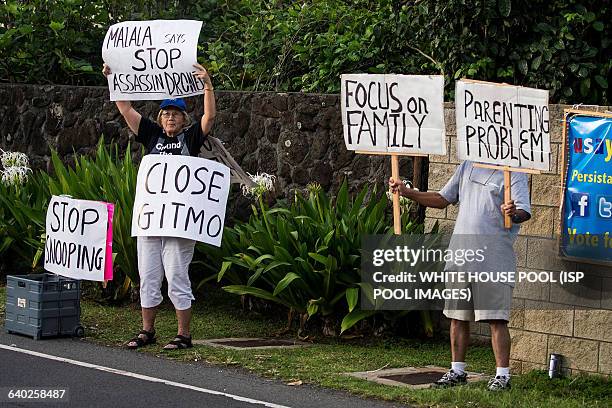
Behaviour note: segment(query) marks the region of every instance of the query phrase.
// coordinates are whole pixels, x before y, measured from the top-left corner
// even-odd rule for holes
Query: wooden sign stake
[[[511,172],[508,170],[504,170],[504,202],[508,204],[511,200]],[[512,220],[510,216],[504,213],[504,225],[506,229],[510,229],[512,226]]]
[[[474,167],[484,168],[498,170],[503,171],[504,175],[504,203],[508,203],[511,199],[511,172],[518,172],[532,174],[541,174],[541,171],[532,169],[516,168],[507,166],[491,165],[490,164],[474,163]],[[506,229],[510,229],[512,226],[512,222],[511,217],[504,214],[504,225]]]
[[[355,154],[380,155],[391,156],[391,162],[392,178],[395,180],[400,180],[399,169],[399,156],[404,156],[411,157],[415,160],[420,157],[429,157],[425,154],[413,153],[398,153],[378,152],[362,151],[356,150]],[[401,235],[401,220],[400,199],[399,192],[393,194],[393,206],[394,228],[394,233],[397,235]]]
[[[393,206],[394,228],[394,233],[397,235],[401,235],[401,219],[400,202],[400,198],[399,191],[393,194]],[[394,181],[400,180],[399,171],[399,156],[394,154],[391,157],[392,177]]]

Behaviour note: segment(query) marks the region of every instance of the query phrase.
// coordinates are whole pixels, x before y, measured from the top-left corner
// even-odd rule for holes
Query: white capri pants
[[[140,293],[141,307],[150,308],[158,306],[163,300],[161,289],[164,273],[168,282],[168,295],[176,310],[185,310],[190,308],[193,297],[188,271],[194,253],[195,241],[183,238],[169,237],[139,237],[137,239],[138,266],[140,278]]]

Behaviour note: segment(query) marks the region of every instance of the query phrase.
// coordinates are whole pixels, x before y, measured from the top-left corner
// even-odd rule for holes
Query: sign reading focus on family
[[[341,107],[345,141],[347,149],[362,152],[370,152],[431,154],[446,155],[445,130],[443,108],[443,76],[394,75],[350,74],[341,76]]]
[[[184,97],[201,94],[204,88],[204,83],[192,75],[197,56],[197,44],[202,24],[202,21],[180,20],[155,20],[153,21],[129,21],[112,25],[106,34],[102,47],[102,56],[105,63],[112,67],[112,73],[107,77],[111,101],[122,100],[149,100]]]

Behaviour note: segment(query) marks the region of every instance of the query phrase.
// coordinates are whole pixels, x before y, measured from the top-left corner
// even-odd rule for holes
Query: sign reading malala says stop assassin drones
[[[146,155],[142,160],[138,171],[136,194],[133,211],[132,226],[132,236],[159,236],[184,238],[220,246],[224,224],[226,207],[230,186],[230,168],[218,162],[197,157],[164,155]]]
[[[103,61],[111,68],[111,74],[107,77],[111,100],[151,100],[184,97],[200,94],[204,88],[204,83],[193,75],[194,69],[193,65],[197,62],[197,44],[202,22],[189,20],[156,20],[152,21],[129,21],[112,25],[107,31],[102,48]]]
[[[509,85],[463,80],[456,83],[456,91],[457,154],[460,160],[468,160],[504,166],[548,171],[550,156],[550,130],[548,100],[548,91]]]
[[[399,75],[389,74],[346,74],[341,76],[341,108],[345,142],[347,149],[364,152],[433,154],[444,155],[446,151],[443,100],[443,87],[444,81],[442,76]]]

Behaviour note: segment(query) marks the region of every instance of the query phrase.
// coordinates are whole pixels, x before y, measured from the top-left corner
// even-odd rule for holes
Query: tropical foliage
[[[226,89],[325,92],[338,92],[340,74],[352,72],[429,74],[445,72],[447,99],[453,98],[455,79],[466,77],[549,89],[552,102],[582,103],[610,105],[609,81],[612,64],[612,37],[610,31],[611,3],[592,0],[482,0],[412,1],[320,0],[305,2],[274,0],[188,0],[184,1],[144,0],[125,2],[114,0],[60,0],[56,1],[34,0],[23,1],[9,0],[0,5],[0,80],[15,82],[82,84],[102,84],[100,45],[109,25],[120,21],[165,18],[187,18],[204,21],[198,55],[213,75],[216,86]]]

